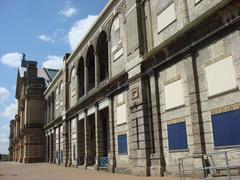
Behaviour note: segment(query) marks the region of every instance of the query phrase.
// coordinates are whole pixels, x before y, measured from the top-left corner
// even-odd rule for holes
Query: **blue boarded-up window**
[[[168,128],[168,136],[169,146],[169,150],[184,150],[188,149],[187,139],[186,128],[185,122],[181,122],[179,123],[168,125],[167,130]]]
[[[236,111],[227,112],[215,115],[212,116],[213,135],[214,139],[214,146],[216,147],[227,146],[231,146],[240,145],[240,110],[234,110]]]
[[[127,154],[128,153],[127,146],[127,135],[125,134],[123,135],[119,135],[118,138],[118,154]]]

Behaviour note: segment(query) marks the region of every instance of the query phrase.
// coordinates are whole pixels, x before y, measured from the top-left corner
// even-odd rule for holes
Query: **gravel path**
[[[76,168],[67,168],[60,166],[47,164],[43,163],[31,164],[25,164],[13,162],[0,162],[0,180],[82,180],[137,180],[179,180],[179,178],[175,177],[141,177],[128,175],[118,174],[116,173],[114,174],[101,171],[89,170],[80,169]]]

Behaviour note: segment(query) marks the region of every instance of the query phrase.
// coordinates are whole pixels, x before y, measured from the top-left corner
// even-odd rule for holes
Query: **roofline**
[[[96,25],[100,20],[102,18],[103,14],[107,12],[107,11],[110,7],[112,5],[117,1],[115,0],[110,0],[106,5],[98,16],[94,23],[93,23],[89,29],[80,41],[76,48],[75,48],[67,59],[66,62],[67,63],[74,57],[75,57],[76,54],[80,48],[84,41],[86,41],[87,38],[93,30]],[[124,0],[120,0],[118,4],[119,4]]]
[[[64,61],[67,61],[63,63],[68,63],[76,54],[80,48],[82,44],[90,34],[93,30],[93,27],[96,26],[96,25],[100,20],[102,18],[103,14],[107,12],[107,11],[110,7],[115,1],[116,0],[110,0],[106,5],[98,16],[94,23],[91,26],[87,32],[80,41],[76,48],[73,50],[69,57]],[[46,95],[51,87],[52,87],[58,77],[61,72],[62,74],[63,68],[63,66],[60,70],[59,68],[59,72],[58,72],[50,83],[46,90],[44,91],[44,95]],[[122,0],[119,1],[122,2]]]
[[[47,70],[55,71],[59,71],[59,69],[55,69],[47,68],[42,68],[45,72],[50,80],[51,80],[51,81],[55,78],[52,79]],[[55,74],[54,78],[55,76],[56,76]]]
[[[51,87],[56,83],[54,82],[58,79],[56,78],[59,78],[60,75],[63,71],[63,67],[59,69],[57,73],[52,80],[47,88],[44,92],[44,95],[46,95]]]

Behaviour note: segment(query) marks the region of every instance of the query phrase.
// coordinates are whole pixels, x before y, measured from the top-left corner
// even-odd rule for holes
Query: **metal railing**
[[[99,160],[99,168],[108,168],[110,166],[110,162],[108,157],[99,157],[98,162]]]
[[[191,176],[189,175],[197,174],[202,177],[206,180],[211,179],[240,179],[240,148],[236,148],[238,149],[234,149],[226,151],[222,151],[206,154],[202,154],[198,157],[200,161],[199,167],[194,167],[193,164],[193,160],[194,160],[193,156],[186,157],[180,158],[178,160],[179,174],[180,180],[185,180],[186,176]]]

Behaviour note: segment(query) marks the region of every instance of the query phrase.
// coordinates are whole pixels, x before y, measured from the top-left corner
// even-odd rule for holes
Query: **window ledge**
[[[127,124],[127,122],[122,123],[118,124],[117,123],[117,127],[122,126]]]
[[[229,149],[236,148],[240,148],[240,145],[229,145],[225,146],[216,146],[215,145],[214,150]]]
[[[186,104],[182,104],[175,107],[172,107],[164,110],[166,111],[166,112],[178,109],[186,106],[184,105]]]
[[[177,18],[174,20],[165,27],[163,29],[157,30],[157,34],[159,35],[160,34],[167,29],[168,29],[168,27],[175,23],[177,20]]]
[[[183,152],[188,152],[190,150],[188,149],[179,149],[175,150],[169,150],[170,153],[174,153]]]
[[[237,91],[240,89],[237,87],[233,87],[235,88],[232,88],[228,90],[218,93],[211,95],[210,95],[206,98],[210,99],[220,96],[224,95],[228,93]]]

